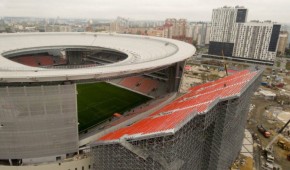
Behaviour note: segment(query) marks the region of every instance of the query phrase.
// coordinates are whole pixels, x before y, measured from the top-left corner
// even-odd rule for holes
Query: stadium
[[[193,87],[185,94],[178,93],[181,78],[183,73],[184,61],[194,55],[195,49],[192,45],[176,40],[145,36],[95,33],[31,33],[27,34],[0,34],[0,164],[1,169],[74,169],[227,169],[239,153],[241,147],[251,96],[254,90],[258,87],[262,71],[254,69],[242,71],[215,81]]]

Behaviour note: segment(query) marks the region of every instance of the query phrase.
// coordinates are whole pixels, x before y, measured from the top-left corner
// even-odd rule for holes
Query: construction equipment
[[[288,125],[290,122],[290,118],[287,123],[278,131],[277,132],[278,134],[271,140],[273,141],[270,141],[266,148],[267,149],[269,149],[273,144],[280,136],[283,131]]]
[[[290,118],[287,123],[279,130],[276,132],[278,133],[269,143],[266,147],[264,151],[265,151],[267,160],[268,162],[268,157],[272,157],[272,149],[271,149],[273,144],[281,135],[281,134],[286,127],[287,127],[290,122]],[[283,143],[277,144],[282,146],[282,144],[284,148],[285,147],[285,143],[281,142]],[[290,162],[290,154],[288,155],[287,156],[287,160],[289,160]]]
[[[257,127],[259,132],[266,138],[269,138],[271,135],[271,133],[261,125],[258,125]]]
[[[278,139],[277,145],[284,150],[290,151],[290,147],[288,142],[281,139],[279,141]]]

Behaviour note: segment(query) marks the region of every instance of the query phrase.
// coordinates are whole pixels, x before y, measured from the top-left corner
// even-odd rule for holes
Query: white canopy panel
[[[98,33],[17,33],[13,34],[0,34],[0,82],[33,82],[52,81],[75,80],[108,78],[115,77],[119,75],[127,75],[146,71],[170,65],[170,64],[185,60],[193,55],[196,51],[195,47],[187,43],[171,39],[166,39],[164,38],[132,35],[110,34]],[[12,61],[4,57],[5,55],[18,50],[20,51],[27,48],[32,49],[38,49],[44,47],[60,47],[76,46],[97,47],[110,49],[119,51],[127,54],[128,58],[120,62],[102,66],[98,66],[85,68],[67,69],[52,68],[48,69],[23,65]]]

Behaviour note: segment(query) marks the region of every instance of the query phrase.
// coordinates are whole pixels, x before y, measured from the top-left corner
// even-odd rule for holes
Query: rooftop
[[[56,81],[71,80],[107,78],[115,77],[121,74],[126,75],[152,70],[170,65],[177,62],[182,61],[192,56],[195,52],[195,48],[191,45],[187,43],[175,40],[155,37],[131,35],[96,33],[17,33],[13,34],[0,34],[0,82],[27,82]],[[103,66],[97,66],[88,68],[68,69],[49,69],[27,66],[14,62],[4,57],[5,55],[25,50],[43,49],[44,48],[54,49],[77,48],[77,47],[90,48],[103,48],[110,49],[124,53],[128,55],[128,58],[120,62],[115,63]]]

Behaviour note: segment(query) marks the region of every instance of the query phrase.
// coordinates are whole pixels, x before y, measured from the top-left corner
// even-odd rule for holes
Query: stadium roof
[[[257,71],[250,72],[249,70],[245,70],[223,78],[217,80],[193,87],[189,91],[189,92],[145,118],[135,123],[130,126],[122,128],[110,133],[105,135],[99,139],[99,143],[102,143],[110,141],[113,142],[123,138],[128,139],[139,138],[145,137],[149,135],[155,135],[167,133],[174,133],[193,117],[198,114],[206,113],[208,111],[219,101],[237,97],[250,85],[253,80],[257,78],[261,72]]]
[[[0,82],[30,82],[53,81],[73,80],[110,78],[120,75],[127,75],[152,70],[172,64],[186,59],[190,57],[195,53],[196,49],[191,45],[177,40],[154,37],[131,35],[112,34],[90,33],[16,33],[14,34],[0,34]],[[120,51],[127,54],[128,58],[122,61],[108,65],[74,69],[60,69],[52,68],[48,69],[23,65],[12,61],[4,57],[3,56],[27,50],[35,50],[44,48],[71,48],[84,47],[89,48],[98,47]]]

